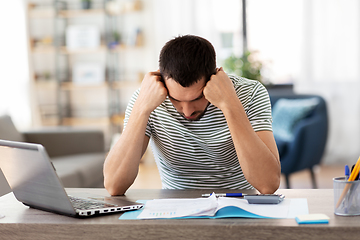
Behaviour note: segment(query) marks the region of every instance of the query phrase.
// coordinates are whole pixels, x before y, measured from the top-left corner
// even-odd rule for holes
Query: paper
[[[142,219],[163,218],[175,218],[189,216],[211,216],[215,215],[217,209],[218,203],[215,194],[208,198],[186,199],[159,199],[148,201],[145,206],[138,218]]]
[[[124,213],[119,219],[141,219],[194,218],[226,218],[235,217],[258,218],[294,218],[299,215],[304,215],[308,214],[308,210],[307,199],[284,199],[280,204],[250,204],[244,199],[222,197],[217,199],[214,195],[208,198],[184,199],[161,199],[145,201],[141,202],[146,204],[143,209]]]

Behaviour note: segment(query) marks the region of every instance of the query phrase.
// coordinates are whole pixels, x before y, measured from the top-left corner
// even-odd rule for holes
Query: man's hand
[[[139,95],[133,107],[126,127],[121,134],[120,138],[108,154],[104,164],[104,186],[111,195],[123,195],[126,191],[133,183],[138,173],[139,165],[141,159],[147,147],[150,138],[145,134],[150,113],[163,102],[167,95],[167,90],[162,81],[162,77],[159,71],[147,73],[142,82]]]
[[[222,67],[218,69],[217,68],[217,72],[214,76],[213,74],[210,79],[207,83],[203,91],[205,98],[210,102],[221,110],[223,111],[230,104],[235,100],[237,101],[239,100],[236,94],[233,84],[231,80],[223,70]]]
[[[150,113],[162,103],[165,99],[168,94],[167,90],[164,85],[164,82],[162,81],[162,77],[159,71],[155,71],[157,72],[150,72],[146,74],[142,82],[139,95],[137,101],[139,107],[140,105],[142,109],[147,112]]]

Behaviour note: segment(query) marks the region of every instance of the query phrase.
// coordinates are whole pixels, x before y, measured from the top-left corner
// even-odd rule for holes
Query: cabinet
[[[141,1],[113,1],[105,0],[91,1],[91,6],[84,9],[83,1],[61,1],[57,0],[51,1],[38,1],[28,4],[28,25],[30,53],[30,70],[33,79],[34,101],[34,111],[39,117],[40,125],[72,125],[101,126],[110,136],[114,133],[120,132],[127,99],[122,97],[123,93],[131,92],[138,87],[143,76],[141,71],[134,71],[124,68],[126,59],[121,55],[126,55],[128,51],[138,51],[144,44],[143,30],[140,25],[133,27],[131,31],[124,31],[123,24],[124,18],[133,12],[141,12],[142,6]]]

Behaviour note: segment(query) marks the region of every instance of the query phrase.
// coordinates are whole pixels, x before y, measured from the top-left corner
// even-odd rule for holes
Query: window
[[[19,128],[28,127],[31,123],[31,113],[29,97],[29,76],[26,33],[26,28],[24,2],[21,0],[12,0],[2,4],[0,11],[0,27],[1,31],[0,46],[0,64],[1,68],[0,73],[0,114],[9,114],[15,123]]]

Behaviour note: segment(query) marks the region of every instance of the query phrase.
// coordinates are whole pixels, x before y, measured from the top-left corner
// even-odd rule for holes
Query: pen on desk
[[[345,165],[345,180],[348,180],[350,175],[350,170],[348,165]]]
[[[359,171],[358,171],[356,176],[354,180],[360,180],[359,177],[360,173],[360,169],[359,167]]]
[[[360,184],[356,183],[357,184],[353,184],[350,188],[349,193],[350,194],[349,197],[348,204],[351,204],[352,203],[355,196],[356,194],[357,196],[357,190],[356,190]],[[357,175],[354,180],[359,180],[360,171],[360,167],[359,169],[359,173],[358,171]],[[354,165],[351,170],[351,172],[354,171],[354,166],[356,165]]]
[[[357,176],[358,176],[360,168],[360,158],[359,156],[358,160],[355,165],[353,171],[352,171],[348,180],[349,181],[354,181]],[[346,194],[351,186],[351,184],[346,184],[343,190],[341,195],[340,196],[336,205],[336,208],[338,208],[343,200],[344,200]]]
[[[215,194],[216,197],[242,197],[248,194],[236,193],[221,193],[219,194]],[[209,197],[213,194],[202,194],[202,197]]]
[[[359,180],[359,172],[355,178],[355,180]],[[351,169],[351,174],[354,169],[355,165],[355,164],[354,164]]]

